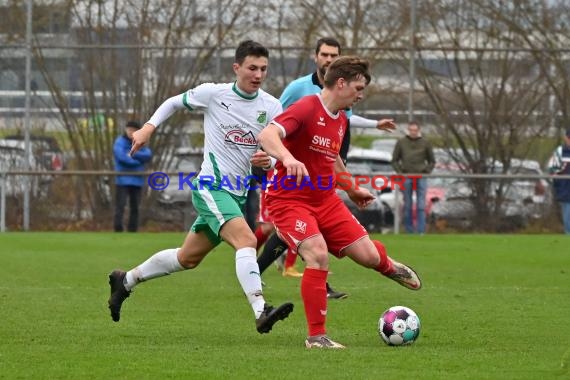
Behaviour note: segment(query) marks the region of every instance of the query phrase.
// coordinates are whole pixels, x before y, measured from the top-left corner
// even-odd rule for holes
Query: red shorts
[[[281,237],[296,254],[299,245],[305,240],[318,234],[322,234],[330,253],[339,258],[343,257],[342,250],[348,246],[368,235],[367,231],[357,220],[345,205],[339,196],[334,194],[317,205],[313,205],[292,199],[276,199],[272,197],[267,197],[266,202],[272,221]]]

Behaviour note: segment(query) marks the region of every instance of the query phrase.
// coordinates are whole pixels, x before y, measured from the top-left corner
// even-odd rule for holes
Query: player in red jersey
[[[336,173],[347,173],[339,154],[343,136],[346,131],[347,119],[344,110],[363,98],[363,92],[370,81],[369,62],[354,56],[339,57],[331,64],[326,72],[323,91],[319,94],[304,97],[274,119],[259,135],[259,141],[266,152],[278,160],[274,176],[270,179],[266,196],[267,206],[277,231],[293,251],[299,252],[306,264],[301,284],[301,291],[308,327],[308,336],[305,342],[306,348],[345,348],[327,336],[325,327],[327,308],[326,284],[328,272],[328,252],[339,258],[347,256],[360,265],[375,270],[412,290],[421,289],[421,281],[413,269],[388,257],[384,246],[378,241],[371,241],[367,232],[354,217],[336,193]],[[366,207],[375,197],[367,190],[347,181],[345,174],[343,188],[359,207]]]

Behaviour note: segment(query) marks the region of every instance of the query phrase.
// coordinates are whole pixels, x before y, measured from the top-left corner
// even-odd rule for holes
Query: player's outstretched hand
[[[302,162],[298,161],[293,157],[289,156],[282,160],[283,165],[287,170],[287,176],[291,176],[296,177],[296,183],[298,187],[300,185],[304,177],[309,177],[309,174],[305,166]]]
[[[377,125],[377,129],[382,130],[389,132],[396,129],[396,124],[395,124],[393,119],[382,119],[378,121]]]
[[[359,209],[364,209],[373,202],[375,198],[373,194],[367,189],[362,187],[352,189],[348,190],[347,193],[350,199],[356,204]]]
[[[131,156],[135,153],[142,147],[148,143],[153,132],[155,128],[152,124],[146,123],[142,128],[134,132],[132,138],[132,146],[129,155]]]

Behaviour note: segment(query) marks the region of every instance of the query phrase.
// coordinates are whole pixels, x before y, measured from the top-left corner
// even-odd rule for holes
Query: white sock
[[[130,291],[133,288],[139,283],[145,281],[155,278],[165,276],[185,269],[178,260],[177,256],[178,248],[172,249],[163,250],[155,254],[138,266],[127,272],[125,279],[125,288]]]
[[[263,310],[265,303],[262,292],[261,280],[259,267],[256,258],[256,249],[251,247],[247,247],[236,250],[236,273],[241,286],[254,312],[256,320],[260,316]]]

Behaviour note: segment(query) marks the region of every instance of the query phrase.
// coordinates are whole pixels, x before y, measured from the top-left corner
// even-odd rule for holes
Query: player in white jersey
[[[282,112],[281,104],[272,96],[261,89],[253,96],[242,93],[234,83],[218,84],[206,83],[171,99],[172,107],[185,107],[190,110],[203,109],[205,113],[204,123],[205,139],[208,143],[204,147],[204,158],[199,177],[206,178],[210,175],[214,180],[214,186],[220,185],[233,194],[240,196],[244,195],[247,189],[242,186],[245,178],[251,174],[250,167],[250,159],[257,149],[257,143],[256,136],[274,116]],[[163,118],[164,114],[155,115],[148,121],[156,126]],[[170,112],[173,110],[169,107],[165,111]]]
[[[251,173],[251,164],[268,168],[272,162],[264,152],[257,152],[257,135],[282,109],[279,101],[259,88],[267,76],[268,52],[264,46],[252,41],[244,41],[237,47],[233,67],[237,82],[225,84],[203,84],[180,95],[172,97],[163,103],[145,125],[133,135],[132,153],[148,143],[154,130],[177,110],[185,108],[192,110],[203,109],[205,134],[204,159],[200,173],[193,181],[192,200],[198,216],[181,247],[160,251],[130,271],[114,270],[109,276],[111,295],[108,302],[113,321],[119,321],[122,303],[138,283],[180,271],[197,267],[207,254],[223,240],[236,250],[236,274],[255,315],[257,332],[268,333],[277,321],[284,319],[293,311],[293,304],[287,302],[275,308],[264,301],[258,265],[256,261],[256,238],[243,217],[242,209],[246,198],[248,180],[244,180]]]

